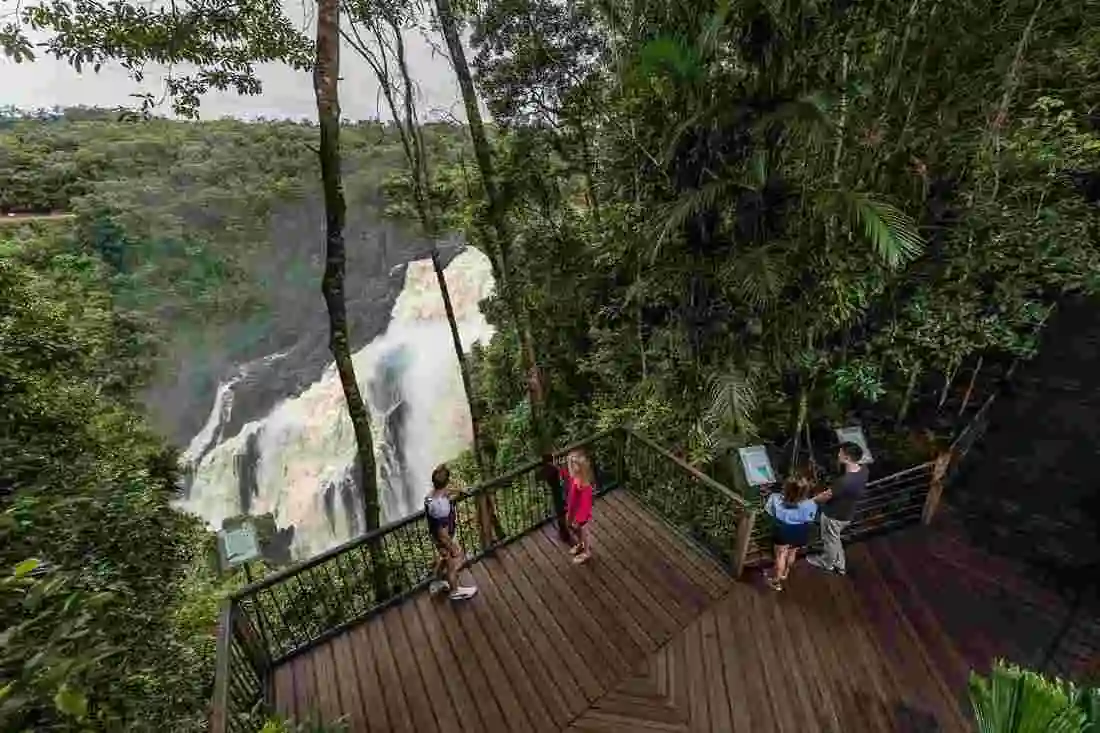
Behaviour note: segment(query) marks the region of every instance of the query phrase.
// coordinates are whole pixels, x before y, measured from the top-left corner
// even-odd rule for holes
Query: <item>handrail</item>
[[[228,595],[222,613],[218,636],[214,696],[210,726],[215,733],[244,733],[254,730],[256,703],[263,709],[273,667],[358,623],[428,584],[436,550],[425,530],[417,524],[425,517],[423,509],[263,578]],[[456,534],[470,562],[556,517],[561,508],[539,471],[542,460],[532,460],[458,494],[454,501],[458,524]],[[622,485],[625,466],[621,458],[626,433],[614,427],[564,447],[551,455],[557,459],[580,447],[589,451],[603,491]],[[478,534],[474,499],[492,495],[499,522],[495,537]]]
[[[252,700],[263,706],[274,666],[338,634],[427,585],[435,549],[418,523],[425,515],[421,510],[275,573],[230,594],[221,613],[211,728],[214,733],[242,733],[253,730]],[[588,448],[604,489],[623,486],[685,538],[726,565],[735,577],[751,560],[760,559],[770,543],[765,524],[755,521],[761,510],[761,497],[747,499],[629,426],[607,429],[552,453],[556,459],[578,448]],[[534,459],[462,492],[455,498],[459,539],[473,560],[553,519],[560,511],[538,471],[543,461]],[[935,468],[935,462],[927,462],[871,481],[856,512],[873,513],[874,518],[858,516],[851,528],[855,534],[919,520],[922,499],[929,494],[925,479]],[[495,538],[477,534],[473,499],[491,494],[502,511],[504,532]],[[389,580],[378,586],[379,571]],[[630,472],[639,480],[628,481]]]
[[[919,524],[932,486],[937,461],[928,461],[876,479],[868,482],[864,495],[857,501],[855,517],[844,533],[846,538],[855,538],[902,526]],[[754,565],[766,561],[770,554],[772,542],[766,523],[756,527],[748,552],[748,565]],[[813,543],[809,550],[820,549],[820,541]]]
[[[634,496],[687,540],[726,566],[735,578],[740,575],[750,548],[757,510],[750,502],[733,490],[708,476],[637,431],[626,427],[626,452],[630,454],[632,469],[639,470],[642,480],[628,483],[627,488]],[[635,443],[645,447],[645,452],[632,452]]]
[[[671,461],[705,485],[746,508],[749,506],[749,502],[733,490],[700,471],[644,435],[635,431],[631,428],[623,428],[629,435],[637,439],[662,456]]]
[[[424,519],[424,510],[421,509],[405,517],[388,523],[376,529],[333,547],[307,560],[292,564],[261,579],[238,589],[228,596],[233,600],[240,600],[288,579],[357,548],[368,544],[405,526]],[[508,484],[543,465],[541,460],[531,460],[506,473],[480,483],[461,492],[457,498],[461,500],[475,497]],[[600,432],[562,448],[551,455],[558,459],[577,449],[595,443],[623,429],[615,427]]]
[[[880,485],[894,481],[903,476],[921,471],[927,470],[935,465],[935,461],[929,461],[915,465],[892,474],[868,481],[867,488],[869,490],[873,489]]]

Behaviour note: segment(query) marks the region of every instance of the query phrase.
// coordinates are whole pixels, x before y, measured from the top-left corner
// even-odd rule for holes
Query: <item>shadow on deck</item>
[[[995,656],[1033,665],[1055,637],[1068,609],[1061,598],[1026,581],[1018,569],[974,550],[953,534],[918,528],[879,537],[851,548],[848,578],[825,575],[800,562],[783,594],[766,588],[755,571],[735,583],[722,566],[682,539],[622,489],[598,500],[593,521],[594,559],[576,567],[548,525],[476,562],[464,575],[481,588],[478,597],[460,605],[420,592],[323,644],[290,658],[274,669],[273,704],[280,713],[298,719],[345,720],[351,731],[479,732],[516,731],[968,731],[966,678],[970,668],[986,669]]]

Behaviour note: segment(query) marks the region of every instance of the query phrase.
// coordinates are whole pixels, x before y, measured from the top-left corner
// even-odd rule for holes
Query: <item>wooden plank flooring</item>
[[[349,632],[278,667],[273,686],[276,710],[298,719],[344,720],[352,732],[384,733],[390,731],[496,733],[515,731],[617,733],[656,731],[830,731],[969,731],[965,681],[971,667],[987,669],[991,653],[1027,663],[1057,629],[1061,599],[1030,587],[1026,579],[985,577],[984,566],[976,550],[935,541],[935,533],[916,529],[850,547],[849,577],[841,578],[798,564],[784,593],[769,590],[756,572],[735,584],[716,562],[684,542],[625,492],[619,490],[597,501],[593,523],[594,559],[575,567],[549,526],[474,564],[463,580],[479,585],[478,597],[460,605],[422,593],[378,615]]]
[[[686,546],[623,491],[598,500],[592,525],[595,558],[584,566],[575,566],[550,527],[539,530],[474,565],[462,578],[480,588],[477,598],[459,605],[423,593],[384,612],[337,639],[290,660],[275,672],[275,709],[297,719],[345,720],[351,731],[477,731],[562,731],[735,585],[721,566]]]

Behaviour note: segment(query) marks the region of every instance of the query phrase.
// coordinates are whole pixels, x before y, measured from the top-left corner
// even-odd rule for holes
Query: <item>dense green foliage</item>
[[[175,385],[180,376],[172,370],[188,362],[187,379],[206,373],[207,383],[197,382],[185,399],[194,399],[219,378],[218,367],[256,357],[256,343],[279,329],[276,318],[289,307],[278,299],[317,298],[317,261],[311,257],[314,241],[302,237],[320,219],[317,186],[316,127],[290,122],[247,123],[231,120],[190,124],[160,119],[119,120],[113,112],[73,109],[39,119],[9,116],[0,120],[0,211],[72,211],[76,216],[78,237],[112,265],[111,288],[121,306],[137,311],[158,325],[142,334],[158,346],[152,386]],[[387,204],[381,190],[387,186],[401,188],[403,156],[395,130],[375,123],[365,123],[347,128],[343,143],[349,209],[357,226]],[[438,160],[453,160],[461,149],[461,137],[452,125],[430,125],[425,128],[425,146]],[[172,410],[154,416],[157,427],[168,433]],[[373,262],[373,257],[360,253],[358,261]]]
[[[241,578],[217,579],[210,566],[211,537],[196,521],[169,508],[177,492],[176,454],[146,428],[134,396],[158,373],[158,355],[201,339],[225,338],[218,323],[235,326],[263,316],[278,292],[255,265],[277,248],[271,223],[273,213],[314,200],[316,128],[294,123],[248,124],[232,121],[191,124],[154,119],[126,119],[94,110],[67,110],[61,115],[6,116],[0,125],[0,209],[16,211],[72,211],[75,225],[0,223],[0,375],[5,418],[0,426],[1,562],[9,569],[32,557],[51,572],[31,578],[28,564],[4,582],[0,727],[194,730],[203,727],[213,679],[214,628],[220,596]],[[402,178],[385,176],[403,159],[394,133],[374,123],[350,128],[345,146],[349,199],[354,207],[381,206],[383,185],[400,190]],[[452,127],[427,127],[425,145],[444,160],[460,145]],[[304,279],[305,262],[280,277]]]
[[[1100,164],[1095,5],[1028,1],[991,14],[989,4],[899,3],[579,3],[567,7],[541,0],[491,0],[473,15],[480,85],[502,128],[497,148],[525,282],[551,384],[558,433],[573,433],[629,419],[705,461],[746,440],[786,443],[807,411],[810,419],[882,421],[905,411],[914,381],[954,379],[965,360],[1030,355],[1036,330],[1064,291],[1095,291],[1100,283],[1096,181]],[[499,437],[512,441],[508,427],[522,397],[513,336],[500,335],[480,362],[479,385]],[[475,205],[469,231],[477,233]]]
[[[120,726],[125,719],[136,729],[193,728],[203,711],[196,705],[208,689],[210,618],[193,618],[179,591],[205,559],[205,533],[196,521],[169,508],[176,491],[175,454],[144,427],[128,396],[146,373],[141,324],[115,306],[109,288],[109,270],[100,259],[52,232],[6,228],[0,241],[0,385],[5,418],[0,424],[0,564],[7,568],[0,597],[5,625],[0,652],[0,728],[45,730]]]
[[[998,660],[987,678],[972,672],[969,687],[970,698],[977,723],[977,733],[1084,733],[1095,730],[1100,724],[1100,688],[1084,688],[1059,680],[1053,680],[1026,669]]]
[[[1100,289],[1100,19],[1096,3],[1026,2],[727,2],[487,0],[460,6],[472,28],[478,86],[494,116],[493,180],[485,182],[461,155],[455,127],[428,128],[430,211],[502,260],[509,251],[509,303],[493,298],[486,308],[500,335],[475,357],[475,389],[498,469],[529,455],[535,442],[521,343],[528,316],[549,391],[551,427],[561,443],[598,427],[629,421],[705,463],[750,440],[789,445],[807,421],[904,423],[917,383],[951,384],[968,359],[1009,360],[1032,353],[1036,333],[1064,292]],[[1,558],[14,571],[1,588],[5,623],[0,722],[41,729],[113,724],[184,731],[199,725],[209,682],[210,628],[218,591],[205,568],[204,534],[167,505],[174,493],[174,457],[144,427],[129,400],[148,374],[150,341],[186,334],[187,325],[264,313],[265,282],[256,269],[273,212],[282,201],[317,198],[316,127],[291,123],[189,125],[154,119],[84,115],[52,120],[0,119],[0,210],[71,210],[78,215],[73,239],[7,228],[0,253],[0,379],[6,419],[0,430]],[[198,64],[197,75],[177,78],[168,91],[185,114],[208,87],[256,92],[252,63],[277,58],[302,66],[309,49],[272,2],[248,2],[228,16],[204,1],[151,11],[122,2],[116,15],[94,4],[29,3],[18,21],[54,30],[49,50],[77,65],[120,60],[138,76],[143,61]],[[406,159],[391,129],[365,123],[348,128],[342,143],[350,207],[379,203],[379,168],[401,168]],[[393,175],[384,184],[391,215],[411,218],[411,176]],[[23,25],[0,27],[0,43],[11,57],[28,55]]]

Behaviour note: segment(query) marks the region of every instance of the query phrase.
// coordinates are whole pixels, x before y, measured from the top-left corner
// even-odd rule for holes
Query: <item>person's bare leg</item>
[[[791,546],[784,549],[783,573],[779,576],[781,581],[785,581],[797,559],[797,555],[798,547]]]
[[[786,578],[788,572],[789,548],[788,546],[783,546],[777,550],[776,579],[777,580],[781,581]]]
[[[579,528],[571,521],[568,526],[570,547],[569,551],[571,555],[577,555],[583,550],[579,532]]]
[[[782,580],[786,573],[786,560],[787,554],[786,552],[787,546],[781,545],[774,546],[775,562],[775,566],[772,573],[766,576],[767,581],[772,588],[776,590],[782,590]]]
[[[579,564],[588,560],[591,556],[591,551],[589,534],[589,530],[587,524],[578,527],[577,533],[579,538],[579,544],[580,550],[573,561]]]

